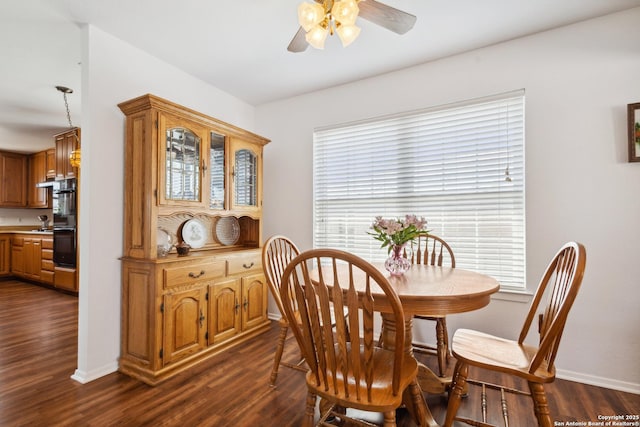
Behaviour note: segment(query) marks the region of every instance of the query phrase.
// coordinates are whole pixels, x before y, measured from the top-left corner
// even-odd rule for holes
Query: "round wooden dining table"
[[[467,312],[479,309],[489,304],[491,295],[499,291],[499,284],[496,279],[486,275],[462,269],[416,264],[401,276],[390,275],[382,264],[372,264],[385,275],[401,301],[405,317],[405,352],[413,357],[412,344],[413,315],[443,316]],[[397,326],[392,317],[385,315],[391,311],[384,293],[374,285],[371,290],[374,298],[374,310],[381,313],[383,323],[382,344],[394,342],[394,336]],[[418,376],[418,381],[423,391],[431,393],[443,393],[451,380],[451,377],[439,377],[427,367],[421,363]],[[433,427],[439,426],[433,418],[424,398],[419,402],[412,401],[409,396],[405,396],[404,402],[417,425]],[[364,281],[355,280],[356,291],[365,291]],[[340,274],[350,274],[346,271],[338,270]]]

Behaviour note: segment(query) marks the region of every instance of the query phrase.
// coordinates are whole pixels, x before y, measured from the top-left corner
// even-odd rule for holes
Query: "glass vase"
[[[385,267],[391,275],[398,276],[402,275],[411,267],[411,263],[409,259],[405,258],[403,253],[405,249],[405,244],[401,245],[394,245],[391,250],[389,258],[385,262]],[[410,253],[408,256],[410,257]]]

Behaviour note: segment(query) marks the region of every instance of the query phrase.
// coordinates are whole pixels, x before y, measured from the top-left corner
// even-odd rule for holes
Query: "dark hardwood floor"
[[[82,386],[70,378],[76,367],[77,329],[77,298],[34,285],[14,280],[2,280],[0,287],[0,426],[281,426],[300,426],[306,394],[303,373],[281,367],[276,389],[269,388],[268,383],[278,329],[275,321],[270,331],[249,343],[232,349],[155,387],[151,387],[116,372]],[[558,426],[569,421],[596,422],[599,415],[636,415],[640,413],[640,396],[556,379],[547,389],[552,415]],[[529,399],[508,396],[511,427],[527,427],[536,425]],[[480,418],[479,388],[472,387],[458,414]],[[503,426],[499,395],[493,391],[489,397],[489,422]],[[445,396],[426,396],[436,420],[443,421],[446,408]],[[285,359],[294,363],[298,356],[294,339],[289,338],[285,352]],[[407,427],[414,425],[400,409],[398,425]],[[436,368],[432,357],[419,356],[429,367]],[[494,381],[498,379],[484,376],[483,380]]]

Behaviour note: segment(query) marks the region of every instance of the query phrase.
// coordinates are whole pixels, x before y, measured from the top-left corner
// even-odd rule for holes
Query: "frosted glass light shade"
[[[325,18],[325,14],[324,7],[317,3],[309,3],[303,2],[298,7],[298,17],[299,23],[306,32],[308,32],[315,26],[321,22]]]
[[[334,19],[343,25],[349,26],[354,24],[357,18],[359,11],[356,0],[339,0],[334,3],[332,8],[331,13]]]
[[[345,47],[352,43],[358,36],[361,30],[360,28],[354,25],[341,25],[336,30],[339,37],[342,43],[343,47]]]
[[[316,25],[306,34],[305,38],[308,43],[313,47],[317,49],[324,49],[325,41],[329,32],[327,28],[323,28],[321,25]]]

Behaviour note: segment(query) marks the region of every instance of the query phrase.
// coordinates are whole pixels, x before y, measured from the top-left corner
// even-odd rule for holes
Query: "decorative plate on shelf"
[[[217,222],[215,231],[217,240],[224,245],[227,246],[235,244],[238,240],[240,233],[240,228],[239,223],[237,218],[233,217],[221,217]]]
[[[183,224],[182,231],[182,240],[193,248],[200,248],[205,245],[206,237],[206,229],[203,223],[198,220],[194,218],[187,221]]]

